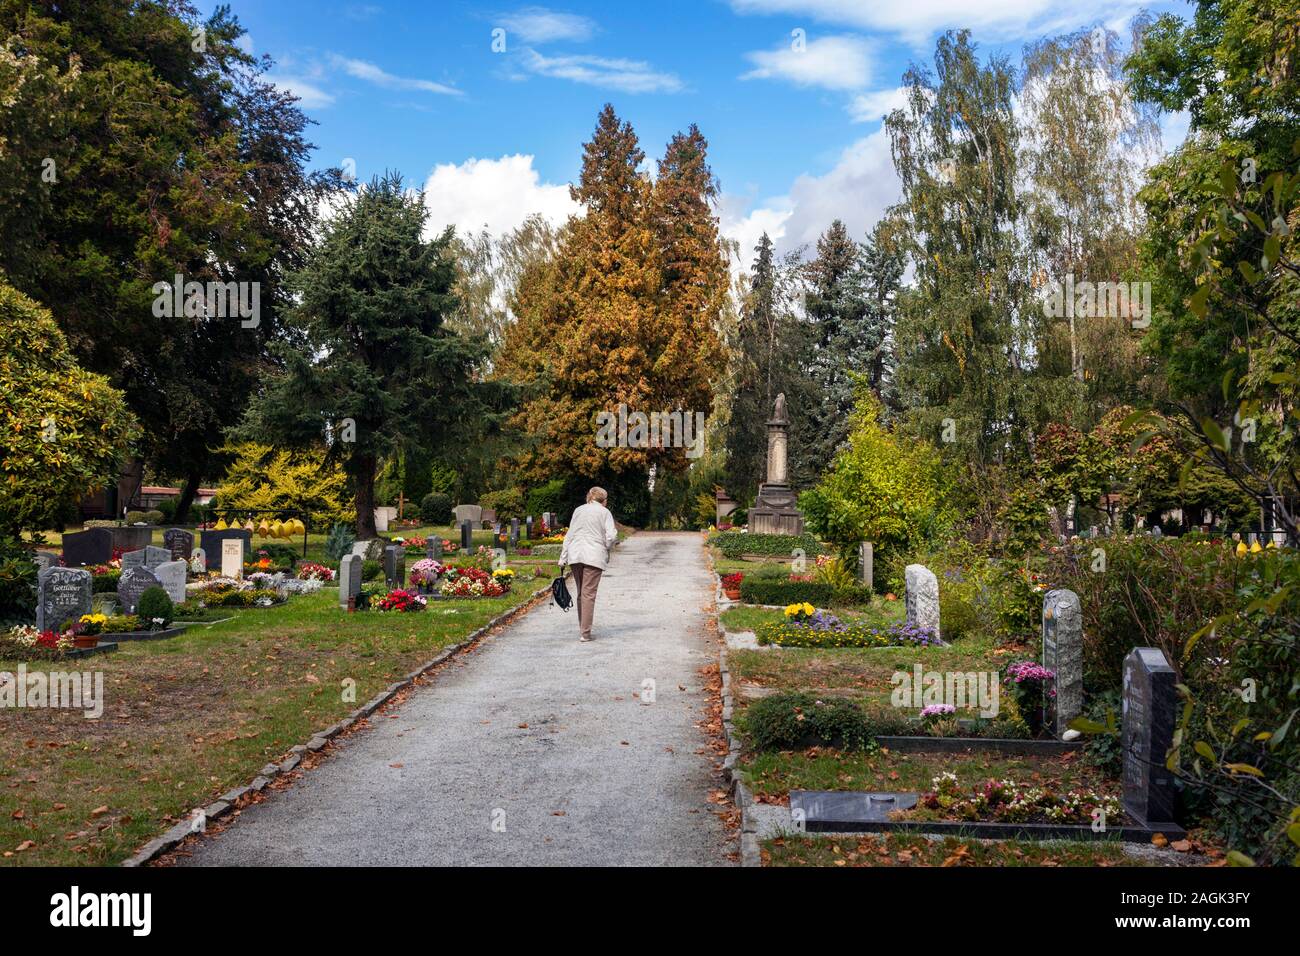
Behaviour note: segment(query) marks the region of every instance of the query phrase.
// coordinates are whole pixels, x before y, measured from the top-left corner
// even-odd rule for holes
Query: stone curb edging
[[[751,814],[750,809],[754,803],[752,792],[745,782],[743,773],[735,768],[741,751],[741,744],[734,727],[735,697],[732,687],[732,678],[727,661],[727,650],[724,644],[719,653],[719,664],[722,705],[721,719],[728,746],[728,753],[723,763],[723,775],[731,782],[734,802],[741,813],[740,855],[742,867],[761,867],[761,859],[757,834],[757,825]]]
[[[205,820],[220,818],[230,812],[241,798],[252,792],[261,792],[276,777],[293,771],[300,763],[304,753],[320,751],[335,737],[352,727],[390,701],[395,694],[411,686],[415,680],[455,655],[474,645],[489,631],[534,608],[536,600],[552,588],[549,583],[536,590],[523,602],[495,617],[468,635],[460,642],[446,647],[434,657],[395,682],[340,721],[314,734],[306,744],[298,744],[288,749],[289,756],[280,763],[267,763],[248,785],[230,790],[206,806],[193,809],[189,816],[146,844],[119,865],[125,867],[139,867],[173,848],[196,831],[194,819]]]

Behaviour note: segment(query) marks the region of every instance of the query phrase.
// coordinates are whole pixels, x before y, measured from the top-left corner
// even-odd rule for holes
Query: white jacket
[[[593,501],[578,507],[573,513],[561,549],[559,564],[583,564],[606,569],[610,549],[617,539],[617,530],[611,512],[604,505]]]

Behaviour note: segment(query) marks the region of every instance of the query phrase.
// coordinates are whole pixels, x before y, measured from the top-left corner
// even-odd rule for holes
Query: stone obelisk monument
[[[751,533],[762,533],[796,535],[803,533],[803,518],[797,507],[795,493],[788,481],[788,420],[784,393],[777,396],[772,417],[767,423],[767,447],[766,480],[760,484],[755,504],[749,511],[749,529]]]

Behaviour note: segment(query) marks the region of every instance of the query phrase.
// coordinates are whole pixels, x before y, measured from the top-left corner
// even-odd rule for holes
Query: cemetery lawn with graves
[[[526,601],[536,587],[525,580],[500,598],[433,601],[420,613],[348,613],[339,609],[337,591],[328,587],[268,610],[234,610],[226,622],[189,628],[182,636],[160,641],[122,643],[116,653],[38,666],[103,671],[105,706],[101,718],[88,721],[80,711],[48,708],[4,711],[0,745],[0,841],[4,863],[12,865],[89,865],[118,863],[164,829],[227,790],[248,784],[265,764],[284,758],[288,749],[349,714],[388,685],[499,614]],[[343,698],[344,679],[355,680],[355,702]],[[15,671],[23,660],[2,659],[0,670]]]

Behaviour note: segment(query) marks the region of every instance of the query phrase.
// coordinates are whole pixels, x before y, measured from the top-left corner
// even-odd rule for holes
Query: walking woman
[[[574,510],[562,546],[558,565],[570,564],[572,569],[580,630],[580,642],[592,641],[591,632],[596,596],[602,574],[607,566],[610,549],[617,539],[617,531],[614,520],[607,506],[607,492],[599,487],[592,487],[587,496],[587,503]]]

